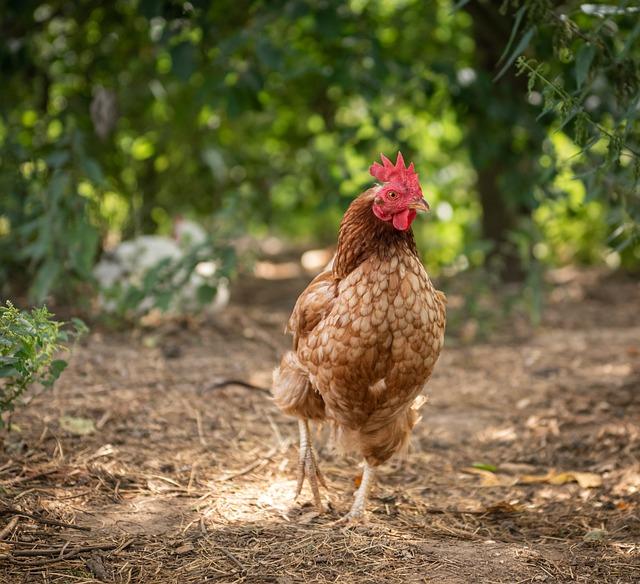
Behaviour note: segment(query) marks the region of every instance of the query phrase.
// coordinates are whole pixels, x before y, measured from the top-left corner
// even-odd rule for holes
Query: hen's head
[[[376,193],[372,209],[377,218],[383,221],[391,223],[395,229],[402,231],[409,229],[418,211],[428,211],[429,207],[424,199],[413,162],[406,168],[402,154],[398,152],[395,165],[381,153],[382,165],[376,162],[369,169],[370,174],[382,183]]]

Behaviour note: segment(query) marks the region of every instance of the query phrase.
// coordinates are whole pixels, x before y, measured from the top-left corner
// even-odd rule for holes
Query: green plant
[[[587,194],[586,202],[597,200],[607,203],[609,231],[607,243],[619,253],[625,252],[627,263],[637,261],[640,244],[640,130],[638,119],[640,101],[640,22],[637,3],[626,0],[592,3],[573,0],[557,3],[546,0],[504,0],[501,7],[504,12],[514,11],[514,22],[510,41],[504,52],[501,75],[515,62],[518,75],[526,76],[530,102],[542,108],[537,119],[554,133],[564,132],[578,147],[570,157],[555,156],[554,164],[557,170],[568,168],[584,183]]]
[[[18,400],[29,387],[37,383],[50,388],[58,378],[67,365],[66,361],[54,357],[71,338],[75,338],[87,331],[86,325],[78,319],[73,319],[71,331],[63,330],[64,323],[53,320],[52,315],[45,307],[35,308],[30,311],[21,311],[7,301],[5,306],[0,306],[0,414],[13,410]],[[0,416],[0,428],[5,424]]]

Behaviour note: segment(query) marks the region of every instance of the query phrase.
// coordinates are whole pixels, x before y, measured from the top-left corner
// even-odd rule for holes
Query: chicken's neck
[[[372,211],[372,206],[375,195],[375,189],[370,189],[353,201],[347,210],[340,225],[337,250],[333,266],[333,273],[335,277],[341,279],[345,277],[364,261],[375,254],[382,259],[390,259],[395,253],[408,253],[418,256],[417,250],[412,230],[400,231],[377,218]]]

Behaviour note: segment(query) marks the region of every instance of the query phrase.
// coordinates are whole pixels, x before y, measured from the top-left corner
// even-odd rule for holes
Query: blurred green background
[[[635,2],[558,3],[545,0],[469,1],[427,0],[323,0],[182,2],[157,0],[69,1],[0,1],[0,295],[27,294],[32,303],[52,297],[77,299],[78,290],[95,293],[94,266],[106,248],[144,233],[170,234],[176,216],[198,220],[209,231],[208,257],[224,256],[222,275],[234,271],[228,245],[244,234],[257,239],[273,234],[299,245],[325,245],[334,241],[340,216],[353,198],[373,182],[367,169],[381,151],[392,157],[398,149],[417,166],[433,214],[414,228],[430,272],[452,274],[490,265],[504,279],[524,279],[548,266],[591,263],[637,271],[640,261],[638,237],[640,154],[640,15]],[[149,289],[163,280],[159,273],[144,282]]]

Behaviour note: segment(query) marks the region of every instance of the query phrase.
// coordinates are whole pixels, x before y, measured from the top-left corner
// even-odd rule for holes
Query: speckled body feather
[[[419,258],[411,230],[400,231],[377,219],[370,209],[377,191],[373,188],[356,198],[345,214],[340,229],[337,252],[332,269],[317,276],[298,299],[288,324],[288,329],[293,335],[295,348],[284,356],[274,375],[274,399],[284,412],[300,418],[331,421],[372,466],[381,464],[404,446],[417,419],[413,404],[432,372],[443,345],[445,324],[445,296],[434,288]]]

